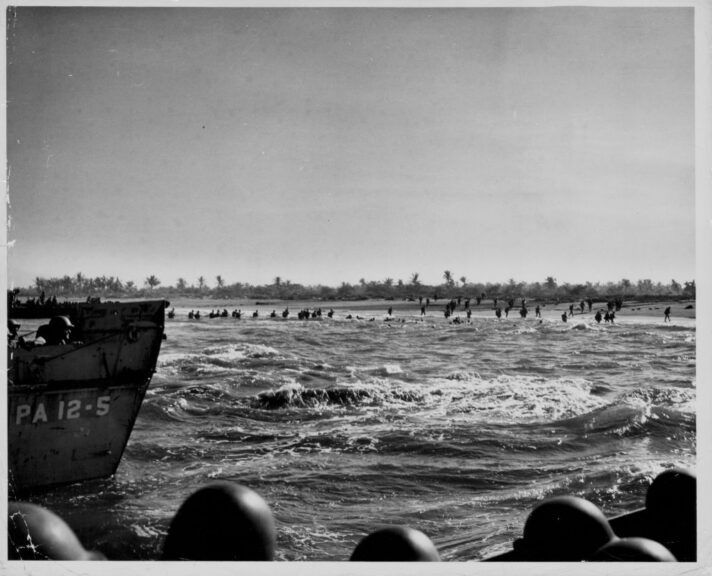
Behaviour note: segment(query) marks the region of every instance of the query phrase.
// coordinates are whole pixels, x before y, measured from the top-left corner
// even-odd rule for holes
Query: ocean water
[[[278,528],[277,559],[284,561],[346,561],[361,537],[383,525],[409,525],[429,535],[446,561],[478,560],[504,551],[520,536],[528,513],[547,497],[568,494],[590,499],[610,517],[643,506],[647,487],[657,474],[673,465],[696,469],[695,320],[676,319],[665,325],[660,317],[627,317],[623,308],[613,325],[595,322],[591,313],[562,322],[559,311],[549,310],[542,319],[510,317],[499,322],[489,310],[477,310],[468,324],[461,309],[455,313],[463,322],[456,325],[432,308],[422,320],[418,311],[397,311],[389,322],[383,305],[351,310],[342,303],[332,318],[297,320],[295,303],[288,319],[266,317],[275,306],[255,306],[253,301],[242,318],[187,319],[187,307],[176,306],[176,318],[166,320],[166,334],[157,369],[117,474],[112,478],[57,488],[31,498],[67,519],[87,547],[102,550],[111,559],[157,559],[172,516],[189,493],[214,480],[232,480],[255,489],[271,506]]]

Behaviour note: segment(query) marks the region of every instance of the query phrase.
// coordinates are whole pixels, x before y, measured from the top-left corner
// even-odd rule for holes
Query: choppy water
[[[60,488],[34,498],[66,517],[88,547],[101,548],[111,559],[156,559],[170,520],[182,501],[195,489],[215,479],[231,479],[257,490],[270,505],[278,523],[278,560],[346,560],[362,536],[384,524],[406,524],[422,530],[435,542],[444,560],[476,560],[504,551],[521,533],[527,514],[545,497],[570,493],[591,500],[611,516],[642,506],[651,478],[672,465],[695,467],[695,321],[679,320],[665,326],[660,318],[626,318],[623,310],[615,325],[597,324],[589,314],[564,324],[556,312],[540,321],[475,315],[471,323],[453,324],[438,314],[397,313],[394,322],[384,322],[383,308],[356,311],[366,320],[345,320],[348,310],[338,310],[333,320],[267,319],[267,307],[258,318],[188,320],[182,307],[168,324],[159,364],[116,477]]]

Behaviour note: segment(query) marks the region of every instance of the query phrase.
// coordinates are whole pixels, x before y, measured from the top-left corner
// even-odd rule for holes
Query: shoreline
[[[364,300],[290,300],[268,299],[230,299],[226,300],[210,299],[178,298],[170,301],[170,306],[179,310],[188,309],[227,309],[229,313],[236,308],[243,308],[243,313],[256,309],[261,311],[275,309],[278,314],[287,307],[294,316],[300,309],[307,308],[312,309],[320,308],[325,312],[332,308],[336,311],[381,311],[384,316],[391,307],[395,316],[399,314],[419,315],[421,307],[418,301],[376,299]],[[631,317],[664,317],[664,310],[669,306],[671,310],[671,318],[696,319],[696,304],[695,300],[675,301],[662,299],[648,302],[626,301],[620,311],[616,312],[616,318]],[[527,300],[528,318],[533,318],[537,304],[541,306],[542,314],[548,316],[569,311],[570,302],[538,302],[534,300]],[[479,306],[471,302],[472,317],[494,316],[494,308],[492,299],[486,299]],[[431,300],[425,312],[429,316],[441,315],[449,299],[439,299],[435,301]],[[579,308],[574,308],[574,319],[580,316],[593,317],[597,310],[606,310],[606,301],[594,301],[590,313],[586,305],[585,311],[582,315]],[[510,311],[513,317],[519,318],[519,299]],[[456,315],[465,313],[464,300],[455,310]],[[501,301],[497,304],[505,311]]]

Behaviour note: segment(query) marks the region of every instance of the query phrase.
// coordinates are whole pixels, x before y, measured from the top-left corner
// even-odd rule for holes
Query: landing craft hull
[[[109,476],[116,471],[155,368],[163,335],[165,301],[129,303],[80,304],[73,319],[80,342],[61,346],[40,346],[29,349],[16,348],[9,351],[10,362],[8,384],[8,457],[10,486],[17,492],[58,484]]]
[[[136,418],[148,384],[140,385],[128,384],[121,386],[90,386],[83,388],[53,390],[47,387],[40,391],[26,386],[12,392],[9,399],[9,450],[8,455],[11,486],[19,490],[109,476],[116,471]]]

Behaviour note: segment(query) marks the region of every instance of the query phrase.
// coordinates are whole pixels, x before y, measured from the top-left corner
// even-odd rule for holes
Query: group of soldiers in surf
[[[310,311],[309,307],[301,310],[297,313],[297,318],[301,320],[314,319],[322,319],[322,311],[320,307]],[[289,318],[290,313],[287,307],[282,313],[282,317],[285,319]],[[334,312],[333,308],[329,308],[331,309],[326,314],[328,318],[333,318]],[[277,316],[273,310],[271,317]]]
[[[594,318],[597,323],[615,323],[616,312],[621,310],[623,303],[621,297],[607,301],[607,310],[599,309],[595,314]],[[571,303],[568,308],[568,314],[565,310],[561,315],[561,321],[566,322],[573,317],[576,307],[580,310],[579,314],[584,314],[588,307],[588,312],[592,313],[593,301],[590,297],[579,303],[578,307]],[[506,319],[515,305],[515,298],[509,298],[504,309],[499,304],[499,298],[493,298],[493,309],[497,318],[501,320],[503,313]],[[322,311],[320,307],[315,309],[303,308],[297,314],[298,320],[317,319],[322,319]],[[447,302],[444,308],[444,317],[448,320],[463,303],[462,296]],[[471,298],[464,298],[464,308],[468,324],[471,320],[472,311],[471,304]],[[226,318],[230,315],[226,309],[221,310],[212,310],[209,315],[210,318]],[[522,297],[519,312],[521,318],[525,318],[529,315],[526,299]],[[425,299],[425,304],[421,296],[420,301],[420,312],[421,318],[426,316],[426,311],[430,304],[430,298]],[[188,314],[188,319],[201,319],[200,311],[191,310]],[[231,314],[234,319],[242,319],[242,310],[235,309]],[[393,308],[391,305],[387,311],[386,320],[394,320]],[[535,308],[535,318],[542,319],[541,307],[538,303]],[[288,307],[281,312],[282,319],[286,319],[291,315]],[[666,307],[665,312],[665,321],[670,322],[670,307]],[[332,307],[325,315],[329,318],[333,318],[334,311]],[[271,318],[278,318],[277,312],[273,309],[269,316]],[[463,322],[458,315],[450,321],[456,323]],[[259,311],[255,310],[252,314],[252,318],[259,318]],[[175,314],[174,308],[168,313],[169,318],[173,318]],[[477,296],[475,300],[478,306],[481,302],[481,297]],[[355,318],[350,314],[345,317],[349,320]],[[363,319],[358,315],[355,319]]]
[[[319,320],[322,316],[322,308],[317,308],[313,310],[306,308],[301,310],[297,313],[297,317],[301,320],[310,318]],[[221,310],[212,310],[209,315],[209,318],[227,318],[230,316],[227,309]],[[191,310],[188,314],[188,319],[201,319],[201,315],[199,310]],[[242,309],[236,309],[230,314],[234,319],[241,319],[243,314]],[[287,319],[290,315],[289,309],[285,308],[281,314],[282,318]],[[269,315],[270,318],[277,318],[278,315],[275,309]],[[334,314],[333,308],[326,313],[327,317],[332,318]],[[252,318],[259,318],[259,311],[256,309],[252,314]],[[174,318],[175,314],[174,310],[168,313],[169,318]]]

